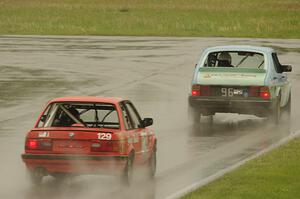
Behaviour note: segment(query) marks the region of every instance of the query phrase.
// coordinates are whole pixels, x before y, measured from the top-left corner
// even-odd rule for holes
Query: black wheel
[[[133,162],[134,156],[132,155],[130,155],[127,161],[122,177],[122,183],[123,185],[127,185],[127,186],[131,184],[132,184],[133,178]]]
[[[148,174],[151,180],[152,179],[153,179],[155,175],[156,171],[156,149],[154,149],[148,163]]]

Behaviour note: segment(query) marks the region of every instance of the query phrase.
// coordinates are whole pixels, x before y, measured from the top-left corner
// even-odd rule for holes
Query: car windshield
[[[53,103],[49,105],[43,115],[40,119],[37,126],[38,128],[43,127],[77,127],[100,128],[108,128],[119,129],[119,121],[118,114],[114,105],[105,103],[82,103],[64,102],[62,103]]]
[[[219,51],[217,52],[213,52],[209,54],[208,55],[205,61],[204,66],[205,67],[223,67],[254,68],[263,69],[264,67],[264,58],[263,54],[255,52],[241,51]]]

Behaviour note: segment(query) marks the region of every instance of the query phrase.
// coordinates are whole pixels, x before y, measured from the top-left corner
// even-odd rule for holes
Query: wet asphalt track
[[[191,184],[252,155],[285,137],[300,127],[295,118],[299,118],[300,80],[300,40],[238,39],[208,38],[104,37],[62,37],[0,36],[0,152],[1,156],[0,173],[0,198],[43,198],[47,199],[112,198],[164,198],[177,191]],[[46,179],[40,188],[31,187],[25,174],[25,168],[20,158],[23,148],[25,134],[32,126],[43,106],[50,98],[69,95],[119,96],[131,99],[137,107],[143,117],[153,117],[155,130],[158,137],[158,169],[155,181],[149,182],[141,180],[129,189],[120,186],[118,179],[107,176],[87,176],[77,177],[60,185],[51,178]],[[214,127],[209,127],[204,119],[202,129],[194,129],[189,125],[187,117],[187,95],[194,66],[203,49],[209,46],[232,44],[244,44],[270,46],[276,48],[280,53],[279,57],[282,63],[294,65],[293,71],[289,76],[293,84],[291,131],[287,130],[287,126],[282,125],[277,128],[266,123],[264,119],[249,116],[233,114],[217,114],[214,119]]]

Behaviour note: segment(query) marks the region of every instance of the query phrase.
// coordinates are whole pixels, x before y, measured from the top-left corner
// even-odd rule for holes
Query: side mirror
[[[144,118],[141,123],[142,123],[142,127],[144,128],[148,126],[151,126],[153,123],[153,119],[151,118]]]
[[[290,65],[281,65],[282,69],[282,72],[291,72],[292,70],[292,66]]]

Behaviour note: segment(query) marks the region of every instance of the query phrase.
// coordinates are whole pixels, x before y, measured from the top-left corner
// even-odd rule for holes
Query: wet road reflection
[[[283,63],[291,64],[296,66],[300,61],[299,51],[300,45],[300,40],[233,39],[219,38],[150,38],[116,37],[15,37],[1,36],[0,42],[0,152],[2,159],[0,166],[0,198],[43,198],[47,199],[106,198],[164,198],[178,190],[207,177],[258,152],[284,137],[300,127],[295,118],[291,122],[291,131],[285,124],[275,127],[263,119],[251,116],[232,114],[216,114],[212,124],[210,118],[204,118],[199,128],[195,128],[189,123],[187,115],[187,95],[194,65],[203,49],[208,46],[235,44],[244,44],[274,46],[280,50],[280,58]],[[21,160],[20,155],[23,150],[25,132],[30,129],[42,107],[49,99],[67,95],[87,95],[118,96],[131,99],[140,111],[142,116],[154,118],[154,128],[158,137],[158,172],[154,181],[140,180],[131,187],[122,187],[118,178],[107,176],[78,176],[64,182],[59,182],[49,176],[40,187],[32,187],[28,182],[24,165]],[[300,116],[296,109],[300,106],[297,100],[300,96],[299,69],[294,67],[294,72],[288,75],[293,84],[292,113],[292,119]]]

